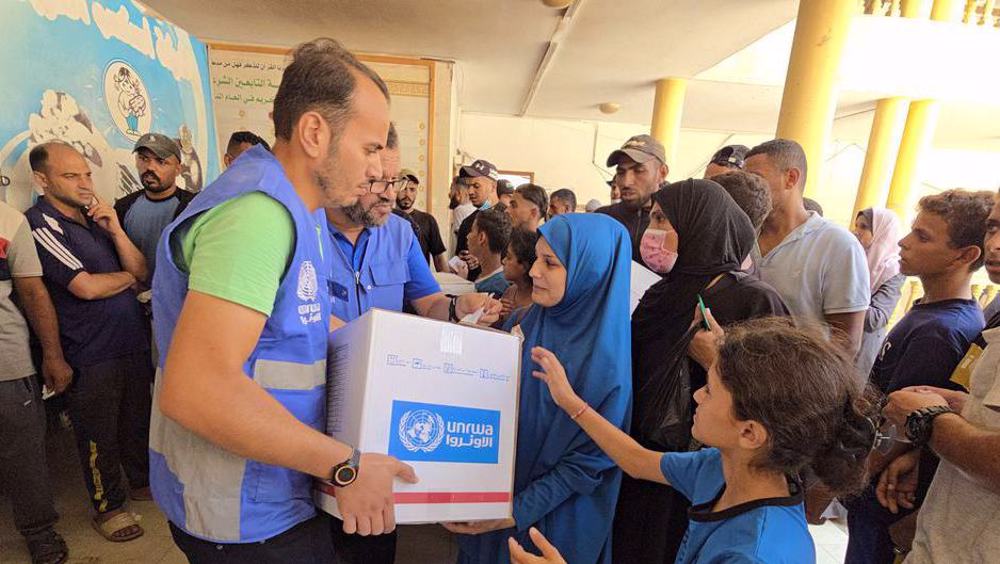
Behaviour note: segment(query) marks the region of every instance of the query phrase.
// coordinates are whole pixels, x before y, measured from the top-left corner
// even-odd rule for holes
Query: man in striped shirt
[[[86,482],[95,513],[95,528],[110,541],[124,541],[139,537],[143,531],[124,508],[129,485],[133,499],[148,499],[148,440],[152,375],[148,329],[133,289],[148,277],[144,256],[128,238],[111,206],[97,199],[86,159],[70,145],[53,141],[33,148],[29,156],[34,178],[45,194],[26,214],[42,265],[43,279],[55,306],[64,355],[75,373],[71,384],[65,392]]]

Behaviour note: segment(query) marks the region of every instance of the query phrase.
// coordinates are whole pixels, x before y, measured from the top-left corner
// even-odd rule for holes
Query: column
[[[910,104],[887,199],[887,207],[895,211],[905,226],[914,213],[920,180],[919,167],[932,141],[937,124],[939,105],[935,100],[915,100]],[[931,19],[937,21],[950,21],[955,11],[952,0],[935,0],[931,12]]]
[[[816,196],[821,181],[825,149],[831,128],[836,102],[835,82],[843,48],[849,29],[851,18],[858,9],[857,3],[841,0],[812,0],[800,2],[797,20],[776,133],[777,137],[795,140],[803,146],[807,159],[806,196]]]
[[[687,80],[678,78],[665,78],[657,81],[651,125],[651,136],[663,144],[668,167],[675,165],[676,149],[679,137]]]
[[[896,212],[903,224],[907,225],[912,214],[917,192],[914,188],[919,184],[919,166],[933,137],[937,122],[939,107],[935,100],[914,100],[910,105],[891,182],[886,207]]]
[[[852,216],[856,217],[858,212],[867,208],[885,205],[896,152],[902,130],[907,104],[907,100],[899,96],[878,100],[866,152],[864,165]]]

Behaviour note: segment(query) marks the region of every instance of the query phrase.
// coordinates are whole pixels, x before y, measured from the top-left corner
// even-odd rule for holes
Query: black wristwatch
[[[950,407],[941,405],[922,408],[910,413],[907,417],[905,425],[905,434],[914,447],[920,448],[926,445],[930,440],[933,428],[933,421],[935,417],[945,413],[954,413]]]
[[[330,481],[334,486],[341,487],[345,487],[353,483],[357,478],[359,470],[359,465],[361,453],[358,449],[352,447],[352,453],[348,460],[338,464],[332,468]]]

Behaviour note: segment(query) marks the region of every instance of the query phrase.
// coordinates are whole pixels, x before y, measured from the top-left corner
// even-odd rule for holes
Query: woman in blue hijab
[[[510,560],[507,538],[514,536],[520,544],[534,548],[527,533],[530,527],[538,528],[559,550],[572,564],[610,563],[611,527],[621,476],[615,465],[552,399],[543,382],[531,376],[535,367],[530,354],[533,347],[542,346],[552,351],[567,364],[566,372],[573,375],[573,387],[600,414],[625,430],[630,417],[631,377],[629,299],[631,248],[627,231],[616,220],[601,214],[562,214],[540,227],[536,261],[530,272],[533,282],[533,305],[520,325],[525,338],[522,349],[518,431],[514,484],[513,519],[445,525],[460,536],[459,564],[507,564]]]

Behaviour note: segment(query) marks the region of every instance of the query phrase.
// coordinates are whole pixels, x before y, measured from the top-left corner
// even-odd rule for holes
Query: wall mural
[[[131,0],[15,0],[0,3],[0,18],[5,32],[0,37],[0,76],[4,86],[4,111],[0,113],[0,199],[22,210],[33,204],[37,190],[32,181],[27,155],[32,147],[51,140],[62,140],[76,147],[87,158],[99,197],[109,202],[140,188],[131,147],[144,132],[159,132],[176,138],[183,151],[183,170],[177,185],[196,192],[219,174],[219,159],[209,85],[206,46],[172,24],[145,15]]]

